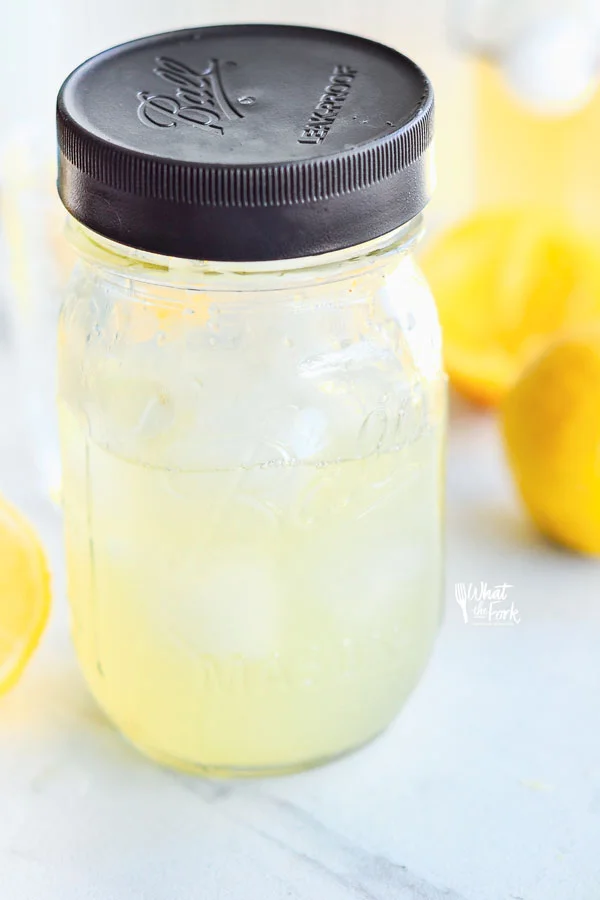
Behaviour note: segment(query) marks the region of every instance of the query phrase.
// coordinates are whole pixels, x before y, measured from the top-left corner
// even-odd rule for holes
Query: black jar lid
[[[190,29],[140,39],[106,51],[85,62],[67,78],[58,96],[59,192],[64,205],[77,220],[101,235],[134,248],[185,258],[242,261],[297,258],[349,247],[389,232],[417,215],[430,199],[429,148],[432,140],[433,96],[429,80],[412,61],[389,47],[355,36],[319,29],[271,25],[239,25]]]

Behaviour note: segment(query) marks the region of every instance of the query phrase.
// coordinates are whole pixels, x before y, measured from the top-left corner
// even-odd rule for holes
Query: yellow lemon
[[[502,428],[509,461],[524,502],[539,528],[552,539],[578,551],[600,555],[600,325],[585,332],[562,337],[550,345],[524,372],[505,398],[502,409]]]
[[[600,247],[584,234],[547,214],[530,210],[506,210],[479,213],[457,224],[434,240],[424,253],[422,264],[437,301],[444,337],[446,367],[456,388],[471,399],[486,405],[494,405],[499,402],[529,359],[536,355],[549,339],[568,328],[600,318]]]
[[[0,497],[0,695],[16,683],[33,652],[45,627],[50,607],[50,581],[48,569],[40,543],[32,527],[17,510]]]

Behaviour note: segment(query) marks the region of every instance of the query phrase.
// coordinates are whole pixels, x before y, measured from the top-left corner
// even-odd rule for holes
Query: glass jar
[[[96,699],[122,732],[146,754],[167,765],[209,774],[261,774],[294,770],[325,761],[367,742],[388,725],[416,683],[429,656],[440,620],[442,487],[445,390],[435,305],[411,255],[422,227],[420,212],[406,205],[395,210],[399,226],[349,246],[336,231],[325,249],[331,223],[298,236],[304,247],[318,234],[319,252],[265,257],[247,235],[248,260],[210,261],[201,253],[194,257],[126,245],[117,229],[130,226],[126,212],[93,230],[70,192],[69,167],[79,162],[62,137],[61,196],[73,213],[69,233],[79,257],[59,323],[59,395],[68,578],[74,638],[83,671]],[[233,27],[219,31],[236,46],[211,50],[210,57],[240,58],[239,38],[266,43],[255,58],[268,57],[273,33],[292,42],[285,55],[289,65],[300,32],[302,53],[343,58],[336,41],[359,66],[361,53],[391,55],[395,68],[419,71],[399,55],[366,41],[326,32],[261,26],[251,32]],[[270,232],[270,247],[303,210],[270,206],[281,227]],[[188,39],[176,34],[159,38],[178,45],[169,55],[187,61]],[[263,94],[250,72],[244,98]],[[329,209],[315,209],[322,223]],[[168,109],[163,98],[153,111]]]

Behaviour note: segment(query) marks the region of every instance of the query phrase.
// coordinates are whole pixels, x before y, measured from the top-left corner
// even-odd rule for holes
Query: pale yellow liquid
[[[441,421],[432,421],[409,445],[359,459],[322,464],[272,465],[222,471],[177,471],[138,464],[112,454],[92,441],[65,404],[61,411],[69,589],[75,640],[83,670],[97,700],[124,733],[147,754],[174,766],[213,773],[257,773],[298,768],[336,756],[372,738],[390,722],[414,686],[429,654],[440,620]]]
[[[478,60],[473,62],[476,103],[476,205],[486,207],[513,205],[556,209],[566,218],[600,236],[600,177],[598,173],[598,148],[600,144],[600,89],[596,90],[582,107],[567,115],[553,116],[535,114],[507,87],[499,70],[489,62]]]

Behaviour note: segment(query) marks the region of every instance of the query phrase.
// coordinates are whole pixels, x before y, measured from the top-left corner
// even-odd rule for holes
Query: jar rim
[[[104,272],[115,278],[131,278],[148,284],[177,286],[183,289],[226,291],[261,291],[287,290],[296,284],[327,283],[354,275],[358,277],[364,270],[379,267],[398,254],[407,255],[420,240],[424,231],[423,214],[419,214],[408,222],[381,236],[353,246],[317,255],[292,259],[238,262],[184,259],[141,250],[119,243],[93,231],[69,215],[66,227],[67,239],[79,257],[87,264],[101,266]]]

